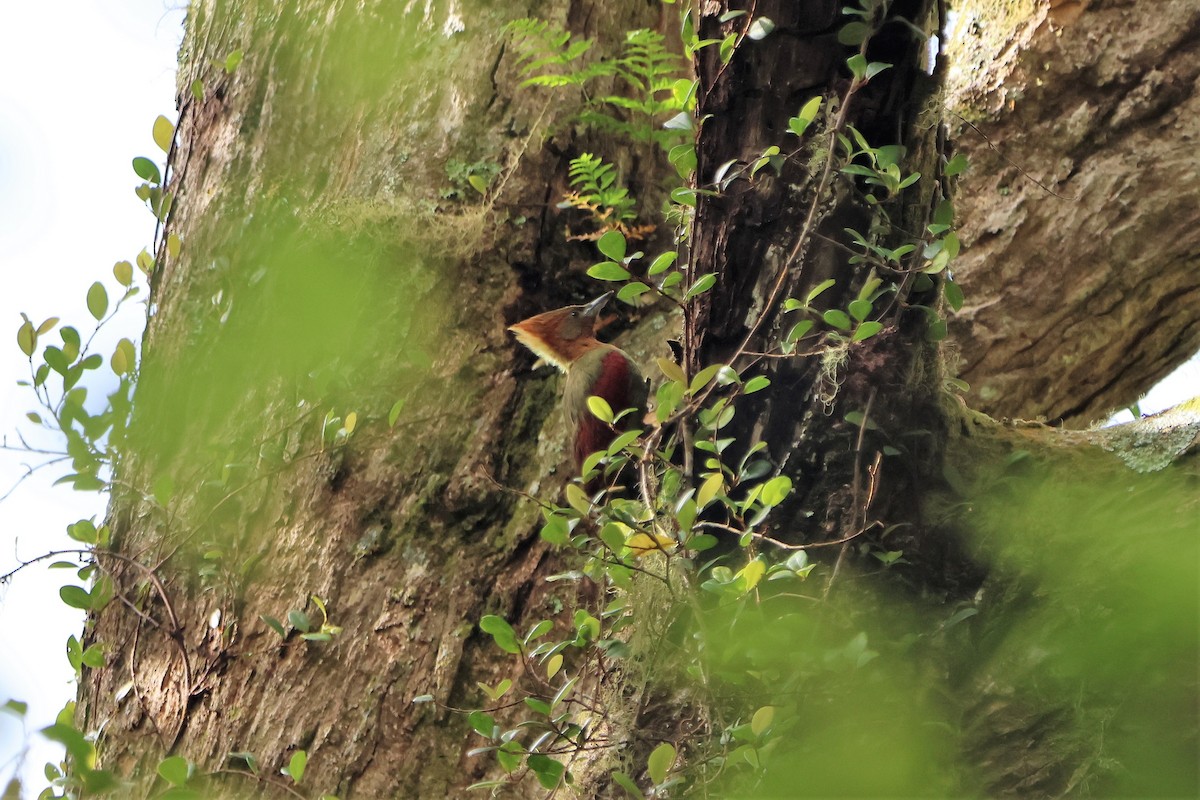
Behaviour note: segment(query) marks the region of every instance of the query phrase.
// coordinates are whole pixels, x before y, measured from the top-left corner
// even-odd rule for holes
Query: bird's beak
[[[609,291],[584,306],[583,311],[583,316],[595,318],[613,296],[614,292]]]

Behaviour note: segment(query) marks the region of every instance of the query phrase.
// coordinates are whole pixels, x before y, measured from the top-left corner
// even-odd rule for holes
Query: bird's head
[[[597,317],[613,293],[609,292],[586,304],[569,306],[540,314],[517,323],[509,327],[520,342],[541,358],[565,372],[572,362],[584,354],[603,345],[594,337],[594,328]]]

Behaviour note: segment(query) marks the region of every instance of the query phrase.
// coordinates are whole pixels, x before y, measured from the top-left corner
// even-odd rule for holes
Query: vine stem
[[[866,82],[863,78],[855,78],[846,92],[834,124],[829,132],[829,148],[822,174],[800,232],[792,248],[780,268],[779,274],[763,307],[730,360],[730,364],[746,353],[750,343],[778,301],[791,270],[797,261],[815,226],[818,208],[832,178],[836,137],[845,126],[852,99]],[[860,54],[865,55],[866,39],[860,47]]]
[[[854,523],[858,524],[860,508],[857,501],[861,492],[861,460],[866,431],[876,394],[876,389],[872,387],[860,425],[856,443],[852,495],[855,502]],[[877,454],[873,466],[870,471],[871,481],[867,496],[861,507],[862,518],[865,524],[866,515],[874,496],[881,459],[881,454]],[[823,600],[828,597],[848,549],[850,537],[846,538],[843,542],[823,594]]]

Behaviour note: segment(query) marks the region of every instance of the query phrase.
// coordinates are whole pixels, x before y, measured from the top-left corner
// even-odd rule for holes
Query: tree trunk
[[[948,42],[955,65],[949,89],[957,146],[971,157],[962,202],[964,255],[957,266],[968,302],[951,329],[961,348],[961,374],[971,385],[970,403],[989,414],[1087,425],[1130,403],[1200,349],[1200,330],[1194,310],[1200,300],[1200,213],[1190,201],[1198,184],[1194,143],[1200,135],[1200,8],[1189,0],[1167,0],[1152,7],[1120,1],[1064,2],[1042,0],[1024,3],[959,2],[956,28]]]
[[[131,433],[113,486],[113,556],[98,554],[120,597],[89,622],[89,641],[105,643],[108,666],[86,673],[80,687],[80,728],[100,732],[100,763],[148,795],[163,757],[183,755],[207,774],[206,796],[448,797],[502,770],[468,750],[490,740],[486,725],[452,710],[482,707],[482,685],[546,683],[475,627],[488,614],[522,631],[541,618],[570,630],[573,603],[601,614],[627,599],[637,624],[590,673],[596,747],[564,756],[580,796],[620,796],[622,779],[665,794],[677,778],[724,793],[1063,795],[1112,772],[1092,730],[1100,717],[1122,723],[1119,756],[1146,767],[1129,743],[1145,717],[1113,716],[1100,700],[1073,715],[1066,668],[1048,691],[1027,656],[1099,604],[1100,585],[1036,631],[1020,628],[1020,613],[1067,594],[1050,569],[1024,573],[1019,557],[1041,541],[1002,542],[1012,491],[1029,492],[1095,458],[1114,496],[1129,476],[1086,440],[1058,462],[1055,445],[991,425],[948,396],[938,349],[945,284],[924,246],[888,261],[878,251],[946,240],[949,151],[934,98],[945,66],[928,76],[919,32],[940,28],[932,1],[898,0],[870,20],[866,37],[838,36],[847,19],[832,0],[759,0],[751,14],[721,19],[730,4],[705,3],[695,21],[701,39],[728,40],[697,51],[696,214],[683,250],[688,283],[713,272],[716,285],[682,310],[682,352],[687,378],[717,362],[771,378],[770,388],[738,398],[735,415],[693,450],[704,409],[677,419],[676,471],[684,484],[740,499],[753,486],[709,461],[720,434],[735,441],[721,457],[728,467],[763,442],[764,475],[790,480],[791,496],[738,540],[735,514],[701,508],[699,530],[722,530],[719,568],[650,554],[619,594],[545,579],[574,567],[538,537],[542,502],[558,503],[569,441],[557,426],[555,381],[542,380],[504,335],[506,323],[590,295],[595,246],[563,236],[572,218],[560,208],[569,157],[588,150],[623,165],[645,209],[663,192],[668,165],[651,151],[571,124],[578,105],[566,95],[519,91],[518,58],[498,35],[510,10],[436,3],[393,13],[380,4],[304,3],[289,9],[208,0],[189,12],[168,231],[182,243],[160,247]],[[661,25],[656,3],[545,3],[531,11],[584,36]],[[630,352],[659,354],[679,318],[649,304],[634,313]],[[725,602],[721,574],[786,558],[790,573]],[[1181,636],[1170,665],[1157,651],[1142,661],[1173,702],[1190,696],[1177,674],[1194,640]],[[841,168],[888,163],[922,180],[890,191]],[[815,96],[823,106],[801,137],[788,132],[793,116]],[[1180,491],[1173,474],[1137,485],[1160,502]],[[1177,514],[1166,514],[1171,547],[1190,554]],[[303,781],[278,775],[301,750],[308,759]],[[496,725],[520,717],[512,694],[498,702]],[[1178,602],[1190,572],[1180,567],[1165,598]],[[784,335],[801,318],[815,326],[793,343]],[[817,572],[794,560],[809,547]],[[1027,529],[1046,517],[1030,502]],[[667,562],[665,588],[648,574]],[[773,144],[782,157],[755,170]],[[769,36],[747,35],[765,17]],[[541,792],[528,778],[515,792]]]
[[[111,515],[115,550],[140,564],[114,566],[117,592],[139,609],[115,602],[90,624],[90,640],[106,643],[110,667],[90,673],[80,688],[82,723],[105,730],[102,765],[146,788],[161,757],[179,753],[209,771],[225,769],[208,792],[279,794],[279,770],[297,749],[308,752],[307,792],[363,797],[446,797],[480,776],[488,763],[463,755],[471,744],[465,719],[446,710],[478,703],[477,680],[493,684],[505,655],[471,634],[483,614],[548,616],[558,598],[542,580],[554,562],[537,536],[538,507],[519,499],[517,490],[547,491],[565,450],[557,431],[540,432],[556,386],[531,374],[503,331],[507,321],[578,296],[587,244],[564,243],[556,202],[574,145],[567,120],[575,109],[514,89],[519,77],[499,35],[510,9],[439,4],[405,11],[380,3],[275,5],[213,1],[192,5],[183,52],[180,124],[172,159],[176,199],[168,230],[183,241],[178,259],[160,251],[131,438],[118,474]],[[646,25],[645,3],[547,4],[534,12],[563,19],[585,35]],[[317,596],[340,631],[331,641],[305,641],[301,632],[321,633]],[[493,181],[485,202],[467,182],[471,174]],[[234,752],[252,753],[263,777],[256,779]]]

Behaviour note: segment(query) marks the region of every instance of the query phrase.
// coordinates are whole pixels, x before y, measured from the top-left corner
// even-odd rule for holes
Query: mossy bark
[[[566,241],[557,202],[570,156],[591,149],[623,164],[648,198],[662,177],[648,158],[571,127],[563,97],[516,92],[517,72],[498,32],[511,14],[551,17],[588,36],[660,24],[659,8],[649,3],[413,4],[397,13],[382,3],[209,3],[193,5],[184,47],[171,231],[183,241],[178,259],[159,253],[132,432],[116,477],[111,519],[115,549],[142,565],[113,567],[121,598],[89,623],[89,640],[106,644],[107,668],[88,672],[80,688],[81,728],[99,732],[100,763],[147,792],[159,758],[178,753],[211,774],[206,794],[283,796],[278,771],[299,748],[309,754],[304,793],[370,797],[451,797],[496,766],[466,752],[479,741],[452,708],[478,706],[477,680],[494,686],[514,665],[473,627],[488,612],[514,621],[555,617],[570,590],[542,580],[559,566],[537,535],[540,512],[519,493],[553,497],[566,474],[568,436],[556,426],[557,380],[535,372],[503,332],[507,322],[588,296],[592,245]],[[847,624],[879,631],[911,609],[994,611],[982,629],[947,624],[919,637],[916,667],[865,680],[853,664],[835,678],[852,696],[885,685],[885,703],[856,709],[884,726],[895,709],[950,707],[936,719],[962,725],[923,770],[958,751],[982,754],[971,777],[942,773],[933,790],[1063,795],[1092,773],[1088,714],[1062,716],[1068,692],[1039,696],[1036,669],[1001,686],[1013,652],[972,657],[972,635],[991,647],[1013,631],[1013,610],[1040,600],[1009,559],[993,580],[959,537],[970,530],[1003,530],[993,497],[989,528],[963,510],[1021,449],[945,396],[925,312],[912,308],[891,314],[887,329],[865,343],[824,347],[833,356],[759,362],[776,383],[739,409],[735,428],[743,442],[766,440],[775,466],[795,478],[796,494],[771,534],[789,543],[837,540],[873,521],[897,527],[885,548],[902,548],[911,566],[883,577],[896,596],[875,595]],[[838,284],[821,302],[843,306],[867,277],[832,241],[871,217],[850,181],[832,182],[794,259],[791,254],[816,194],[815,176],[793,162],[783,174],[700,201],[691,256],[697,272],[717,272],[718,284],[689,325],[699,363],[762,349],[786,327],[777,302],[833,276]],[[811,94],[834,98],[848,85],[835,2],[757,4],[777,29],[721,65],[716,46],[701,52],[700,80],[699,179],[730,159],[748,162],[785,135],[786,121]],[[619,706],[605,722],[615,748],[572,762],[582,796],[617,794],[607,770],[618,763],[645,785],[645,755],[655,743],[716,727],[685,672],[657,653],[607,677]],[[945,147],[925,114],[932,89],[907,25],[892,24],[869,55],[893,64],[857,98],[848,118],[876,144],[904,142],[915,167],[933,176]],[[819,772],[819,741],[854,717],[833,713],[824,684],[809,710],[821,724],[796,732],[798,764]],[[764,641],[785,657],[817,662],[845,645],[778,625]],[[647,650],[677,635],[662,594],[646,589],[634,599],[647,611]],[[629,351],[645,355],[675,333],[677,317],[648,311]],[[833,593],[861,596],[874,555],[856,541]],[[937,199],[925,181],[891,211],[909,228],[919,229]],[[895,2],[890,12],[926,29],[930,3]],[[745,21],[721,22],[716,4],[705,4],[699,25],[716,38]],[[323,620],[315,594],[341,632],[325,643],[300,637]],[[234,752],[252,752],[264,777],[250,775]],[[472,174],[491,181],[482,199],[464,178]],[[844,789],[837,768],[813,788]],[[934,297],[907,293],[909,303],[935,305]],[[858,410],[877,427],[844,419]],[[987,705],[1004,692],[1020,702]],[[1035,741],[1007,736],[1029,727]]]
[[[483,774],[490,762],[464,755],[474,743],[464,718],[446,708],[479,705],[476,681],[495,683],[512,661],[475,632],[482,614],[550,616],[555,599],[540,581],[554,562],[537,537],[538,509],[517,493],[554,490],[567,438],[544,424],[557,389],[511,345],[504,327],[527,312],[577,298],[591,245],[563,242],[564,215],[555,208],[569,158],[583,148],[607,148],[602,136],[576,143],[570,101],[516,89],[519,78],[501,28],[521,12],[555,19],[588,36],[655,23],[644,3],[422,4],[312,2],[286,5],[211,0],[192,5],[181,56],[180,115],[170,186],[176,197],[168,229],[183,242],[178,259],[159,252],[132,432],[117,472],[111,516],[115,549],[144,566],[114,568],[117,592],[130,604],[115,602],[89,624],[89,640],[105,643],[109,667],[89,673],[80,690],[81,728],[101,730],[101,764],[146,791],[161,757],[182,754],[206,772],[247,769],[231,752],[252,752],[263,777],[225,772],[209,780],[208,796],[282,795],[278,770],[301,748],[309,755],[304,791],[373,798],[449,797]],[[323,618],[311,596],[320,596],[340,633],[327,642],[302,640],[301,610],[315,632]],[[474,173],[491,182],[484,198],[465,179]],[[263,618],[279,620],[289,630],[282,638]],[[166,594],[146,586],[151,573]]]

